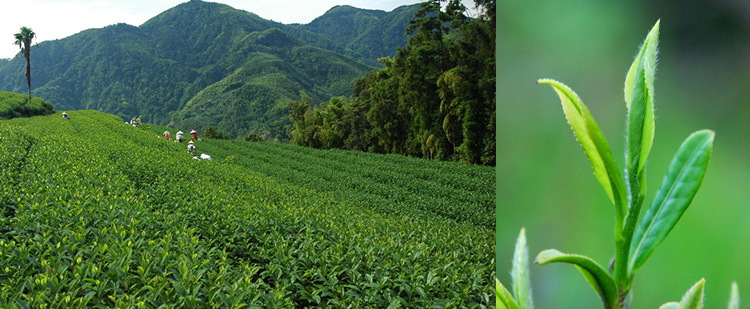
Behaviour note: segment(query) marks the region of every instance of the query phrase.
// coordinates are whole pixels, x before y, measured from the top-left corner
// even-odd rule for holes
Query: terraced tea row
[[[361,206],[387,213],[395,212],[417,214],[431,214],[447,219],[488,227],[494,227],[494,168],[482,166],[464,166],[460,164],[433,161],[426,164],[420,159],[411,158],[401,159],[401,168],[390,160],[400,156],[358,153],[350,151],[351,157],[347,157],[345,151],[317,150],[287,144],[269,143],[251,143],[236,141],[208,140],[203,149],[222,158],[233,155],[232,162],[261,173],[315,190],[328,192]]]

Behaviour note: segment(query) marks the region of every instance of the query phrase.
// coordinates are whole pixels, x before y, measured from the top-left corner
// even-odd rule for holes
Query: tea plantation
[[[275,143],[213,140],[197,141],[198,152],[210,153],[214,161],[194,160],[186,151],[186,144],[167,141],[154,130],[145,130],[124,124],[120,118],[94,111],[72,111],[70,121],[54,115],[0,121],[0,302],[3,308],[69,308],[73,307],[196,308],[492,308],[494,268],[494,168],[344,151],[322,151]]]

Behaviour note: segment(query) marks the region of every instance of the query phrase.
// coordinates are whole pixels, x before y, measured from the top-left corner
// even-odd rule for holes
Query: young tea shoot
[[[576,93],[563,83],[550,79],[540,79],[537,83],[550,85],[560,98],[563,110],[569,124],[591,163],[595,176],[615,208],[615,263],[609,270],[587,256],[564,253],[554,249],[544,250],[536,256],[535,263],[542,265],[561,262],[575,265],[602,300],[604,308],[628,308],[632,299],[630,293],[635,274],[664,240],[686,210],[701,185],[713,147],[714,132],[710,130],[697,131],[688,136],[677,151],[650,206],[640,221],[638,219],[646,195],[645,174],[648,157],[653,144],[655,129],[654,102],[654,82],[657,60],[659,25],[658,20],[643,42],[625,78],[624,97],[627,108],[625,152],[625,167],[622,171],[615,161],[610,147],[592,114]],[[498,300],[501,308],[523,308],[525,290],[516,290],[517,285],[530,285],[513,274],[513,295],[498,282]],[[702,308],[704,279],[700,279],[685,295],[679,303],[666,303],[663,308]],[[523,229],[521,235],[525,247],[525,237]],[[516,271],[516,259],[514,258],[514,274]]]

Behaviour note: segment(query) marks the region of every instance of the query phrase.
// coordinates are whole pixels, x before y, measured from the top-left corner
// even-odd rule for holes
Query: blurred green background
[[[656,133],[647,168],[647,196],[641,214],[648,208],[672,157],[683,140],[692,132],[706,128],[716,130],[715,145],[704,182],[695,199],[675,228],[635,277],[632,308],[656,308],[668,301],[678,301],[689,287],[704,276],[707,280],[705,308],[726,308],[732,281],[738,281],[741,297],[750,298],[750,159],[750,1],[733,0],[663,1],[604,1],[502,0],[498,8],[498,148],[496,265],[498,278],[510,288],[510,271],[514,245],[519,229],[526,226],[531,258],[545,248],[587,255],[605,266],[614,255],[614,208],[593,175],[589,162],[566,122],[558,97],[549,86],[535,84],[540,77],[560,80],[575,90],[594,115],[613,149],[618,164],[622,169],[626,109],[623,97],[623,86],[625,75],[643,39],[656,21],[661,18],[660,47],[655,87]],[[601,302],[574,267],[561,264],[530,267],[536,308],[601,308]]]

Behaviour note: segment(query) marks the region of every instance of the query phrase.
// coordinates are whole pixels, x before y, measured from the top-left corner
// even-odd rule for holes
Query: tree
[[[211,126],[207,126],[206,128],[205,126],[203,133],[203,137],[211,139],[223,139],[225,140],[230,138],[226,135],[222,132],[215,128]]]
[[[14,44],[19,46],[20,49],[26,59],[26,73],[25,73],[27,80],[29,95],[29,102],[31,99],[31,76],[30,61],[31,43],[35,36],[35,32],[29,28],[24,26],[20,28],[20,33],[15,33],[15,40]]]

